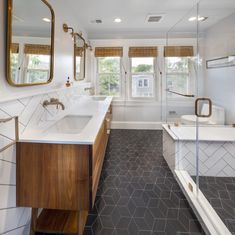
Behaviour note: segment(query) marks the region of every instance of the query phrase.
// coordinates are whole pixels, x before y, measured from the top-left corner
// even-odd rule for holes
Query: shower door
[[[235,234],[235,137],[235,129],[232,128],[235,118],[234,92],[235,56],[235,2],[231,0],[216,3],[211,0],[202,0],[187,13],[168,32],[164,53],[165,61],[165,115],[167,126],[174,139],[168,147],[175,157],[174,173],[189,202],[193,207],[200,220],[204,222],[204,229],[207,234],[220,235]]]
[[[199,112],[201,107],[202,113],[197,113],[196,138],[197,179],[198,195],[198,200],[210,219],[215,229],[216,234],[235,234],[235,144],[233,136],[235,132],[232,126],[234,122],[234,102],[235,94],[234,90],[235,58],[235,2],[232,0],[227,0],[217,4],[213,1],[209,0],[203,0],[197,5],[198,19],[204,16],[208,19],[198,21],[198,79],[202,81],[201,92],[202,96],[207,98],[203,100],[199,100],[195,105],[195,110]],[[204,123],[199,120],[201,119],[207,120]],[[203,112],[202,103],[206,108]]]

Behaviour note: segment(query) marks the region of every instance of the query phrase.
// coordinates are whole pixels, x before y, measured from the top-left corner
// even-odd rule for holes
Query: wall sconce
[[[74,32],[74,28],[69,26],[65,23],[63,25],[63,29],[65,33],[68,33],[69,30],[71,30],[71,34],[73,38]]]
[[[85,45],[88,50],[88,47],[91,52],[93,50],[91,45],[89,41],[87,41],[89,42],[85,44]]]

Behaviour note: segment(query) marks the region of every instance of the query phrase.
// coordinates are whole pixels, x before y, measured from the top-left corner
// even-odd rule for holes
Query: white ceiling
[[[189,23],[187,19],[191,16],[196,15],[196,8],[195,6],[198,0],[66,0],[66,6],[69,7],[73,5],[72,9],[77,16],[79,22],[87,32],[90,39],[127,38],[145,38],[164,37],[166,32],[177,22],[184,17],[184,20],[177,25],[177,31],[186,33],[191,32],[196,30],[195,23]],[[235,0],[202,0],[200,6],[200,15],[204,15],[209,17],[207,21],[201,24],[201,30],[205,30],[220,20],[235,12]],[[148,14],[166,14],[160,23],[146,23],[145,21]],[[101,24],[95,24],[90,22],[95,19],[102,19],[103,23]],[[119,17],[123,20],[122,23],[117,24],[112,21],[117,17]],[[192,9],[191,13],[187,14],[190,10]]]
[[[51,31],[51,24],[43,21],[42,18],[47,18],[51,19],[51,12],[49,8],[42,1],[36,0],[19,0],[13,0],[13,35],[16,36],[23,36],[44,37],[50,37]]]
[[[196,23],[187,21],[189,17],[197,15],[197,11],[196,4],[199,0],[65,0],[61,1],[55,0],[50,0],[51,5],[61,8],[60,11],[66,15],[75,18],[78,23],[88,34],[89,39],[130,38],[128,39],[151,38],[160,38],[165,37],[167,31],[175,25],[173,32],[180,32],[179,36],[191,36],[196,30]],[[19,34],[27,34],[27,31],[36,36],[42,36],[50,33],[50,24],[43,22],[41,18],[46,17],[50,18],[50,10],[39,0],[13,0],[17,10],[15,13],[18,17],[23,18],[25,22],[14,22],[15,30]],[[235,12],[235,0],[201,0],[199,9],[200,15],[207,16],[208,20],[200,24],[200,30],[204,31],[219,21]],[[146,17],[150,14],[164,14],[162,21],[158,23],[146,23]],[[96,19],[102,19],[103,23],[99,25],[91,22]],[[118,24],[113,22],[116,17],[120,17],[123,21]],[[27,7],[23,7],[25,4]]]

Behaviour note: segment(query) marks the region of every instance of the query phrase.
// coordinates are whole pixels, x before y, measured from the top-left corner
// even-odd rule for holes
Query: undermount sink
[[[72,115],[68,115],[66,116],[55,123],[48,131],[50,133],[69,134],[79,134],[86,126],[90,120],[91,120],[92,116]]]
[[[97,101],[103,101],[108,97],[104,96],[92,96],[92,100]]]

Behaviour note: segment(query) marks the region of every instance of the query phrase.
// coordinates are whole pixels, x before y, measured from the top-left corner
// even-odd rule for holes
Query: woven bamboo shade
[[[12,43],[11,46],[11,52],[17,54],[19,53],[19,44],[17,43]]]
[[[48,45],[32,44],[25,44],[24,51],[25,54],[29,54],[42,55],[51,55],[51,47]]]
[[[83,47],[76,47],[75,50],[75,55],[79,57],[82,57],[84,49]]]
[[[194,56],[193,47],[194,46],[166,46],[164,49],[164,56],[167,57],[190,57]]]
[[[122,57],[123,55],[123,48],[121,47],[96,47],[95,50],[95,57]]]
[[[157,47],[130,47],[129,50],[129,57],[156,57],[158,56],[158,52]]]

